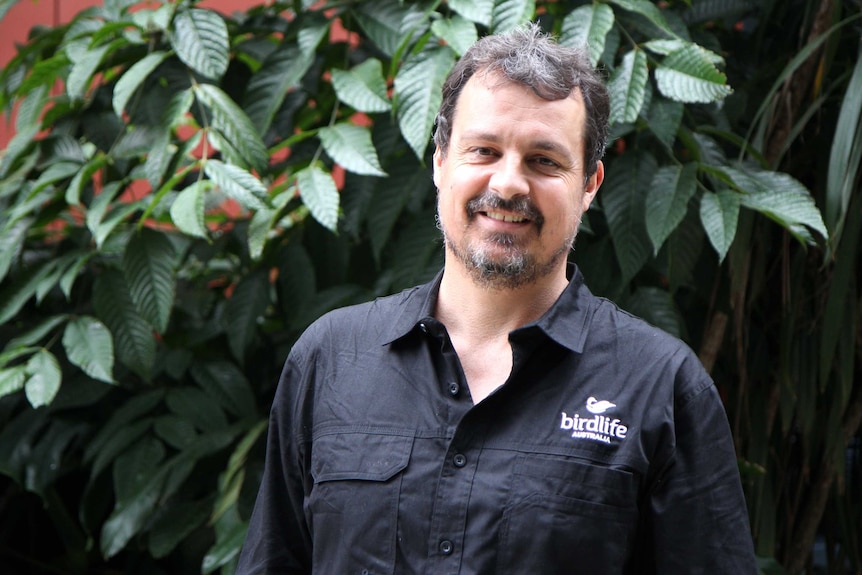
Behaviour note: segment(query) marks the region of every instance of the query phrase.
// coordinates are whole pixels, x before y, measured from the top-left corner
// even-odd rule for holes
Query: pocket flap
[[[386,481],[407,467],[414,437],[349,432],[329,434],[319,437],[312,444],[311,473],[315,483],[340,480]]]

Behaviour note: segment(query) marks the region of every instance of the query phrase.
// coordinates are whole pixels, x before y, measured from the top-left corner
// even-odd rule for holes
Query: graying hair
[[[434,141],[444,154],[447,152],[458,98],[467,81],[477,73],[501,73],[505,79],[526,86],[544,100],[559,100],[570,96],[575,88],[579,90],[586,109],[584,132],[584,168],[587,178],[594,173],[604,153],[609,133],[608,121],[610,108],[608,91],[600,75],[591,64],[586,51],[562,46],[542,31],[538,24],[533,23],[504,34],[485,36],[467,50],[447,77],[442,90],[443,99],[436,120]]]

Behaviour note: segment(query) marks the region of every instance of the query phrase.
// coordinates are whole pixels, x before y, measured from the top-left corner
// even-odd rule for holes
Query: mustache
[[[532,201],[528,196],[520,195],[506,200],[490,190],[486,190],[479,195],[472,198],[466,203],[466,209],[469,217],[473,218],[476,213],[489,211],[500,210],[514,213],[533,222],[540,228],[544,221],[544,217]]]

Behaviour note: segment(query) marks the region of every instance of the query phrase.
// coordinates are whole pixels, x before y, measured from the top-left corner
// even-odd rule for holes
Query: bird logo
[[[617,405],[607,400],[596,400],[596,398],[591,396],[588,399],[586,403],[586,407],[588,411],[594,414],[602,414],[615,407]]]

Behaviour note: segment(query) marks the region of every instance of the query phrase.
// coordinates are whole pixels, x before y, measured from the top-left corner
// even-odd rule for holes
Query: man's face
[[[567,254],[573,244],[582,213],[589,207],[603,178],[603,165],[585,182],[583,139],[584,107],[578,92],[563,100],[546,101],[524,86],[502,80],[501,75],[480,73],[471,77],[460,94],[453,120],[449,147],[445,155],[439,147],[434,154],[434,181],[438,189],[438,213],[447,253],[447,265],[461,265],[481,285],[499,289],[509,289],[534,282],[555,272],[564,273]]]

